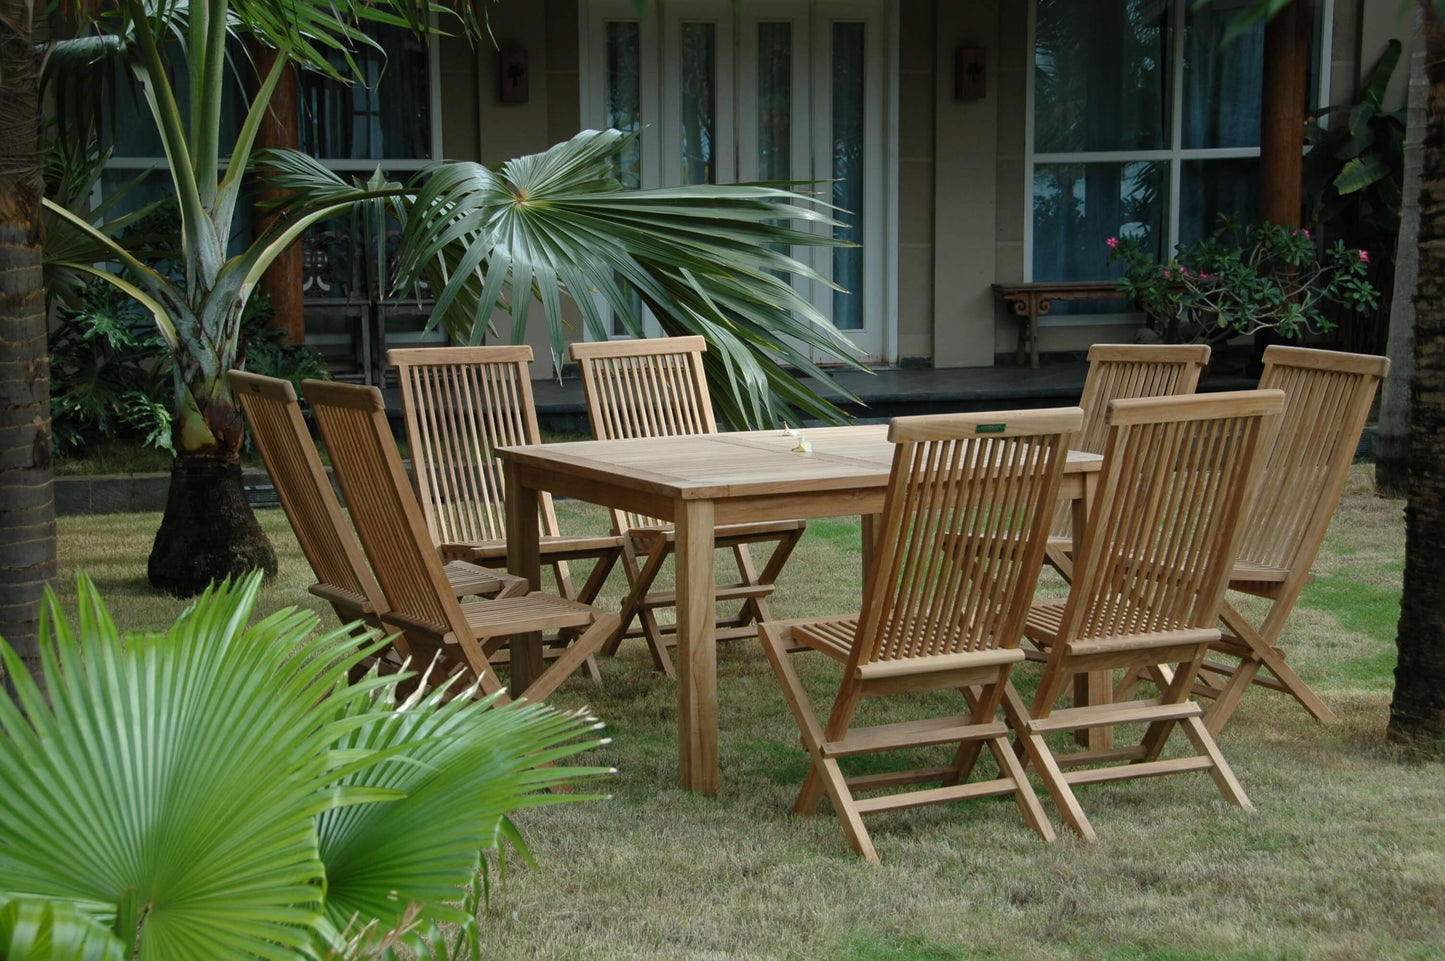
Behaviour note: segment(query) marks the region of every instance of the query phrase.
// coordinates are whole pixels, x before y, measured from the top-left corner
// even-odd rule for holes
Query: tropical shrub
[[[1109,238],[1110,262],[1123,262],[1127,269],[1117,284],[1145,314],[1148,328],[1164,343],[1217,342],[1270,328],[1286,339],[1330,329],[1334,324],[1322,310],[1325,304],[1341,304],[1360,311],[1375,309],[1379,295],[1366,278],[1370,253],[1338,242],[1321,251],[1307,229],[1266,223],[1242,227],[1223,214],[1215,233],[1194,243],[1178,245],[1175,257],[1165,264],[1156,263],[1132,237]]]
[[[170,350],[157,331],[152,317],[137,302],[111,284],[97,279],[81,287],[58,311],[58,323],[50,334],[52,447],[57,456],[81,455],[87,444],[98,439],[117,440],[174,452],[171,430],[174,389]],[[305,378],[328,379],[330,375],[322,355],[309,347],[285,343],[284,332],[270,326],[270,298],[259,294],[248,302],[240,328],[241,365],[253,372],[289,380],[298,387]]]
[[[260,576],[208,589],[165,633],[128,633],[114,623],[90,580],[80,577],[78,623],[72,628],[51,593],[42,616],[40,677],[32,677],[10,646],[0,640],[0,656],[15,691],[0,696],[0,958],[197,959],[347,957],[380,943],[367,932],[392,933],[388,945],[440,944],[435,924],[451,921],[475,941],[475,901],[483,853],[506,838],[522,843],[506,814],[520,808],[595,797],[547,789],[607,773],[603,768],[547,766],[599,744],[596,719],[535,704],[498,705],[496,698],[446,697],[447,685],[397,701],[399,674],[347,676],[387,642],[346,628],[317,635],[315,614],[287,609],[250,624]]]

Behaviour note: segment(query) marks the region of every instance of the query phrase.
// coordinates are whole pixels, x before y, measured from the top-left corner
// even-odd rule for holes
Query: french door
[[[582,40],[583,124],[644,131],[618,172],[626,187],[759,181],[816,181],[822,199],[838,207],[839,226],[817,228],[860,245],[846,248],[797,247],[793,254],[839,287],[796,279],[797,286],[871,362],[886,361],[892,303],[887,254],[890,217],[888,121],[889,36],[886,0],[769,0],[737,4],[729,0],[656,0],[641,18],[634,0],[583,0]],[[656,323],[649,320],[647,333],[657,333]],[[610,332],[623,336],[619,323]]]

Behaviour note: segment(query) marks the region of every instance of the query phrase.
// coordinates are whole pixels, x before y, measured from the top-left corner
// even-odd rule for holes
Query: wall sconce
[[[956,101],[976,101],[984,99],[986,95],[986,49],[981,47],[957,47],[955,53],[955,86],[954,95]]]
[[[507,103],[526,103],[529,99],[528,53],[525,46],[515,43],[504,43],[499,50],[499,101]]]

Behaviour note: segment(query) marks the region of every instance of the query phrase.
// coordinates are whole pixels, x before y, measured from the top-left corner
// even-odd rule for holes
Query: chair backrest
[[[354,524],[391,611],[381,617],[384,623],[408,633],[418,632],[434,641],[449,641],[468,636],[465,618],[447,580],[436,550],[427,533],[422,513],[402,464],[386,415],[381,393],[377,388],[311,380],[303,381],[303,390],[324,438]]]
[[[1105,416],[1109,402],[1118,399],[1194,394],[1202,370],[1209,360],[1211,349],[1208,345],[1126,345],[1098,344],[1091,347],[1088,355],[1089,367],[1080,402],[1084,415],[1084,425],[1071,442],[1071,448],[1099,454],[1103,453],[1107,435]],[[1071,513],[1068,505],[1061,505],[1054,515],[1053,532],[1056,536],[1068,536],[1071,530]]]
[[[596,439],[616,439],[716,433],[717,429],[702,362],[706,342],[699,336],[574,343],[569,351],[581,370],[591,426]]]
[[[701,358],[707,347],[701,336],[572,343],[569,351],[581,370],[590,423],[595,439],[604,440],[708,434],[718,432]],[[659,520],[614,509],[614,523],[619,529],[658,526]]]
[[[1241,560],[1290,571],[1302,583],[1312,565],[1340,496],[1379,383],[1388,374],[1389,362],[1386,357],[1271,345],[1265,352],[1261,388],[1283,389],[1287,397],[1276,441],[1266,464],[1262,485],[1247,522],[1240,549]]]
[[[294,388],[285,380],[232,370],[227,375],[295,535],[319,582],[310,590],[337,605],[340,616],[352,616],[343,609],[376,614],[387,607],[327,476],[303,418]]]
[[[1209,360],[1212,349],[1207,345],[1124,345],[1098,344],[1091,347],[1088,354],[1089,368],[1080,402],[1084,415],[1083,427],[1071,443],[1073,449],[1103,454],[1107,433],[1105,415],[1108,402],[1119,399],[1169,396],[1194,393],[1202,370]]]
[[[530,378],[533,351],[528,345],[394,349],[387,352],[388,363],[397,370],[413,471],[427,528],[435,544],[506,540],[504,474],[494,448],[541,443]],[[541,521],[543,534],[559,533],[550,494],[541,494]]]
[[[1108,431],[1100,477],[1083,540],[1076,553],[1073,585],[1063,617],[1061,640],[1126,636],[1213,627],[1237,550],[1241,523],[1257,484],[1285,397],[1280,390],[1258,390],[1187,396],[1115,400],[1106,409]]]
[[[889,440],[896,444],[875,557],[849,669],[881,661],[1017,647],[1046,547],[1048,530],[1067,454],[1067,439],[1080,425],[1083,413],[1079,408],[895,418],[890,425]]]

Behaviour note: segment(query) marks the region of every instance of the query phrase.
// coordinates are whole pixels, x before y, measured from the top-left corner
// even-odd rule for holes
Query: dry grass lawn
[[[832,814],[804,819],[787,813],[807,761],[765,658],[756,643],[734,643],[719,650],[722,789],[715,799],[675,789],[675,700],[673,685],[654,675],[640,641],[605,663],[601,688],[574,678],[554,698],[560,706],[589,705],[608,723],[613,742],[587,761],[618,767],[610,801],[529,811],[518,820],[540,864],[535,870],[511,861],[484,924],[496,958],[829,959],[880,961],[1009,958],[1193,959],[1198,958],[1445,958],[1445,764],[1404,764],[1384,744],[1403,553],[1401,504],[1372,498],[1369,467],[1356,467],[1310,587],[1285,634],[1290,660],[1340,714],[1339,726],[1323,729],[1286,697],[1256,688],[1248,697],[1220,741],[1258,811],[1227,807],[1203,773],[1079,790],[1102,841],[1083,845],[1066,834],[1049,846],[1026,828],[1011,801],[973,802],[870,817],[868,823],[884,865],[874,869],[852,855]],[[166,625],[182,604],[147,593],[142,580],[155,514],[61,519],[60,544],[65,581],[83,568],[99,583],[121,625],[138,629]],[[857,521],[813,521],[775,596],[775,614],[793,616],[855,610],[859,593]],[[263,594],[263,607],[307,604],[329,624],[333,615],[304,592],[311,577],[279,510],[262,513],[281,557],[281,574]],[[806,654],[799,659],[816,700],[836,691],[836,668]],[[600,530],[606,522],[597,508],[563,504],[564,531]]]

